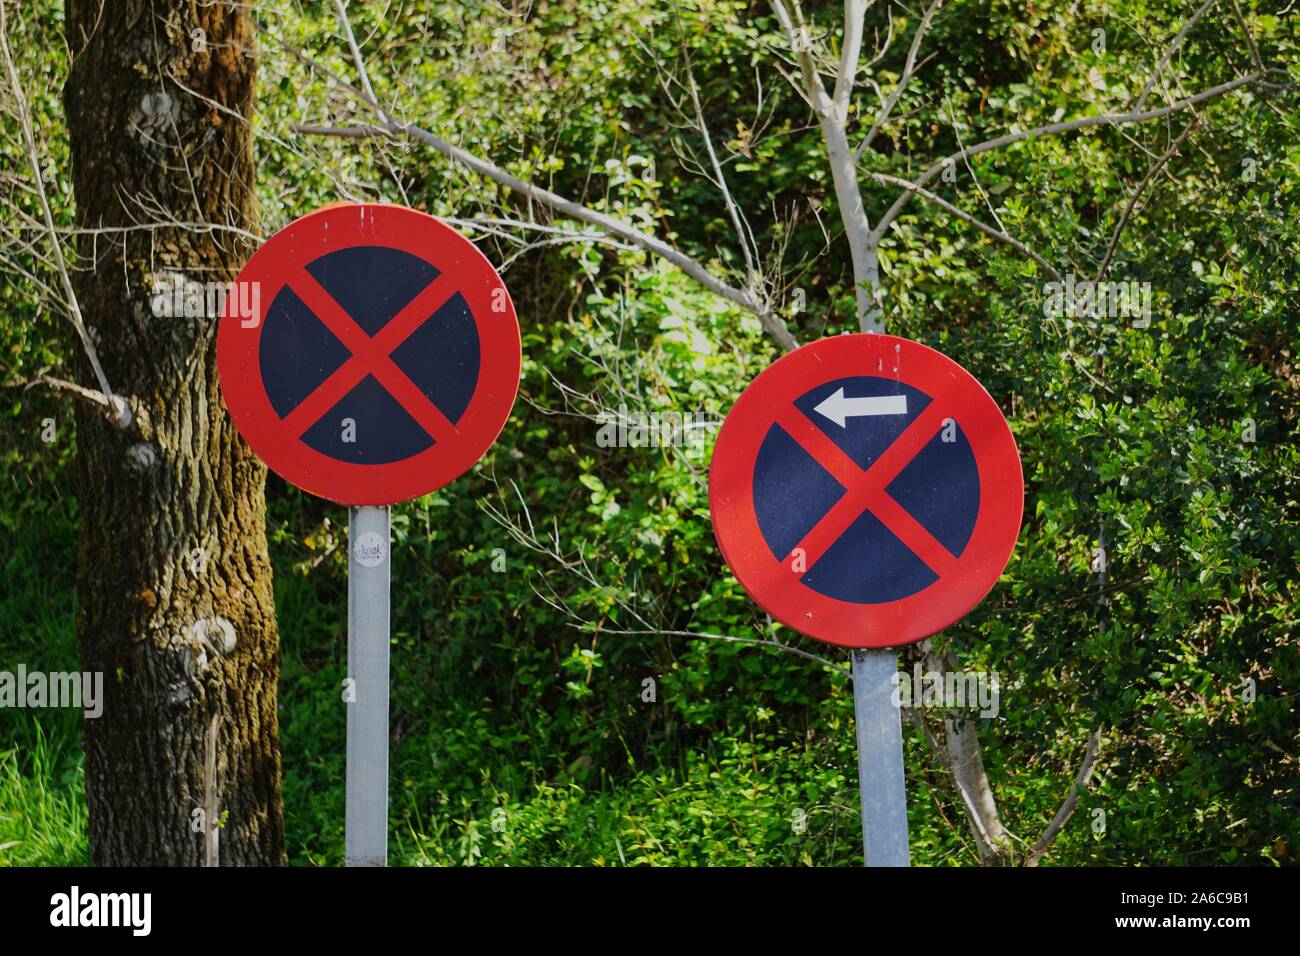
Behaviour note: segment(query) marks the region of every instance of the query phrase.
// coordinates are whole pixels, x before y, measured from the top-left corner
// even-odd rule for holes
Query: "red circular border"
[[[1009,560],[1018,537],[1023,507],[1023,475],[1015,440],[997,404],[975,378],[948,357],[920,343],[887,335],[855,334],[822,339],[783,356],[757,376],[742,393],[723,424],[714,449],[709,478],[709,502],[715,534],[724,558],[751,597],[785,625],[816,639],[846,647],[879,648],[915,642],[940,631],[966,614],[988,594]],[[817,386],[844,377],[880,374],[886,367],[900,381],[926,393],[946,417],[954,417],[970,443],[977,464],[981,493],[976,525],[955,569],[916,594],[884,604],[858,604],[827,597],[806,586],[781,560],[774,558],[759,529],[752,493],[754,471],[760,445],[774,421],[773,409],[786,405]]]
[[[398,205],[341,203],[326,206],[295,220],[266,241],[242,268],[236,282],[260,282],[260,312],[256,326],[244,328],[234,306],[238,296],[230,295],[217,332],[217,364],[223,397],[238,432],[269,468],[291,483],[321,497],[346,505],[387,505],[415,498],[445,486],[469,470],[495,441],[508,418],[518,392],[521,364],[521,341],[515,310],[501,277],[474,244],[433,216]],[[402,461],[378,466],[343,462],[311,449],[296,435],[287,434],[269,401],[261,375],[259,348],[266,312],[285,284],[308,264],[326,253],[361,245],[384,245],[416,255],[441,271],[437,281],[451,281],[468,303],[479,335],[480,369],[475,391],[466,410],[454,426],[456,441],[443,441]],[[506,311],[492,312],[492,298],[501,289]]]

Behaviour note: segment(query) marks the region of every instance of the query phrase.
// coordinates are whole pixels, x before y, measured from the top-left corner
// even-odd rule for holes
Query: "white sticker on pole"
[[[386,559],[387,543],[381,535],[374,532],[368,532],[359,536],[353,546],[353,556],[358,565],[365,567],[377,567]]]

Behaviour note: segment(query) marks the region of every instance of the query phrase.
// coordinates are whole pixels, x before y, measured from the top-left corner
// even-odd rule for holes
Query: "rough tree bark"
[[[239,231],[256,231],[251,126],[256,64],[247,5],[187,0],[66,0],[66,31],[73,64],[64,94],[70,132],[78,226],[108,232],[81,235],[75,288],[111,385],[132,407],[134,423],[119,430],[88,406],[78,412],[81,532],[77,622],[82,667],[105,673],[104,715],[86,722],[86,767],[91,855],[97,865],[194,865],[213,862],[212,806],[220,819],[220,864],[278,864],[284,861],[277,708],[279,650],[265,533],[264,468],[240,441],[221,404],[214,361],[215,314],[189,318],[155,316],[151,292],[183,281],[230,282],[251,250]],[[120,228],[160,220],[219,227]]]

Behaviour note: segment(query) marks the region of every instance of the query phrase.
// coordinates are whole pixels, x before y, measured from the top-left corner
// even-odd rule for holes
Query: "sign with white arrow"
[[[750,384],[727,416],[716,443],[710,473],[710,512],[722,553],[743,587],[779,621],[816,639],[855,648],[896,647],[932,635],[967,613],[994,586],[1012,551],[1020,526],[1024,484],[1014,438],[997,404],[970,374],[946,357],[918,343],[885,335],[838,335],[805,346],[776,361]]]
[[[721,553],[749,594],[783,624],[819,640],[852,648],[852,671],[859,754],[859,782],[866,860],[870,866],[907,866],[909,861],[900,710],[892,691],[897,673],[896,647],[935,634],[971,610],[994,585],[1010,557],[1020,526],[1024,490],[1021,466],[1013,435],[999,408],[975,378],[950,359],[921,344],[881,334],[838,335],[806,345],[774,362],[747,387],[725,419],[714,449],[709,480],[710,513]]]
[[[906,394],[878,396],[845,397],[844,388],[840,387],[831,395],[815,407],[816,411],[842,428],[846,427],[848,417],[895,415],[908,415],[907,398]]]

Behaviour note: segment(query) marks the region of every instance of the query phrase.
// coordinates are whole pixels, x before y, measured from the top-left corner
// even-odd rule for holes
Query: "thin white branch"
[[[660,630],[656,629],[636,630],[611,629],[599,626],[585,628],[590,632],[610,635],[683,637],[695,639],[704,639],[772,647],[811,660],[842,673],[848,673],[845,665],[836,663],[823,657],[776,640],[740,637],[702,632],[679,630]]]
[[[41,387],[57,394],[64,393],[85,401],[97,407],[109,422],[126,429],[132,422],[133,417],[129,407],[122,397],[117,395],[108,395],[65,380],[42,375],[24,384],[24,390],[36,387]]]
[[[855,317],[861,332],[882,333],[884,329],[877,297],[880,287],[879,263],[877,253],[879,242],[871,241],[872,233],[862,197],[854,155],[847,138],[847,105],[842,110],[827,93],[816,67],[801,9],[797,0],[771,0],[771,5],[803,73],[805,97],[810,103],[820,128],[834,187],[838,209],[849,248],[853,270],[855,299]],[[852,13],[855,5],[846,3],[846,13]],[[856,70],[856,55],[852,61]],[[847,82],[851,90],[851,76]]]
[[[119,428],[126,428],[130,422],[130,415],[125,402],[115,398],[101,365],[96,351],[87,331],[55,226],[41,170],[39,153],[36,146],[34,131],[27,102],[8,42],[7,25],[4,2],[0,2],[0,52],[3,56],[20,127],[22,131],[46,230],[50,240],[57,270],[62,283],[70,318],[79,336],[109,411],[109,419]]]
[[[798,348],[798,342],[768,304],[749,291],[731,286],[711,273],[702,265],[657,237],[645,233],[626,223],[525,181],[414,124],[389,120],[387,124],[337,127],[295,123],[290,129],[300,134],[360,139],[374,137],[407,136],[428,144],[448,158],[476,173],[507,187],[565,217],[596,226],[612,236],[672,263],[701,285],[757,316],[770,336],[786,351]]]
[[[1047,260],[1023,243],[1002,230],[997,229],[977,219],[936,194],[902,178],[880,173],[871,173],[871,178],[877,181],[912,191],[994,239],[1004,243],[1034,261],[1055,281],[1063,281],[1062,276]]]
[[[899,99],[909,84],[915,73],[916,61],[922,42],[936,13],[942,5],[943,0],[932,0],[924,15],[911,44],[899,81],[883,104],[870,129],[856,150],[854,157],[855,162],[859,161],[883,124],[887,121]]]
[[[1083,761],[1068,793],[1050,824],[1026,855],[1024,866],[1035,867],[1049,849],[1074,812],[1081,794],[1087,787],[1099,755],[1101,740],[1101,730],[1094,730],[1087,739]]]
[[[1245,37],[1252,61],[1256,71],[1263,73],[1265,69],[1260,53],[1249,26],[1241,10],[1238,0],[1230,0],[1234,16],[1241,28]]]
[[[846,120],[851,99],[860,56],[865,18],[868,5],[867,0],[844,0],[844,21],[840,63],[832,96],[837,115],[842,121]]]
[[[388,122],[389,118],[385,112],[379,104],[370,81],[363,57],[356,39],[346,12],[348,4],[345,0],[333,0],[337,19],[343,32],[351,53],[365,97],[375,109],[382,122]]]
[[[1180,47],[1188,34],[1202,16],[1217,0],[1205,0],[1201,7],[1197,9],[1175,36],[1154,68],[1135,105],[1135,109],[1141,110],[1150,94],[1167,64]]]
[[[966,156],[963,161],[969,175],[998,228],[1005,233],[1005,226],[1002,222],[987,193],[978,179],[978,175]],[[952,128],[959,149],[964,149],[965,145],[960,132],[958,121],[953,110],[950,97],[945,94],[945,103],[947,107]]]
[[[1139,198],[1158,174],[1178,151],[1185,140],[1200,125],[1200,118],[1196,117],[1187,126],[1171,145],[1168,150],[1153,163],[1129,199],[1113,234],[1098,270],[1095,282],[1100,284],[1118,246],[1122,232],[1131,218]]]
[[[379,105],[369,85],[359,50],[353,38],[350,42],[364,88],[360,91],[350,87],[379,116],[380,124],[339,127],[295,124],[290,128],[301,134],[364,138],[378,136],[406,136],[424,142],[454,162],[566,217],[598,227],[613,236],[672,263],[704,287],[757,316],[766,332],[786,351],[797,349],[798,343],[769,303],[747,288],[737,288],[713,275],[706,267],[657,237],[641,231],[625,222],[530,183],[412,123],[391,119]],[[336,13],[347,37],[353,37],[342,0],[335,0]]]
[[[1147,121],[1167,116],[1223,95],[1231,91],[1258,81],[1261,74],[1251,73],[1208,89],[1172,104],[1156,109],[1141,111],[1096,114],[1071,121],[1051,124],[1001,136],[960,150],[936,162],[914,181],[914,185],[923,186],[935,177],[947,164],[1012,144],[1045,136],[1071,132],[1100,125],[1117,125]],[[877,224],[873,232],[873,239],[879,241],[910,199],[914,191],[904,191],[895,201]]]
[[[783,0],[771,0],[771,6],[786,36],[804,78],[803,91],[820,120],[822,112],[832,109],[832,101],[825,89],[812,54],[811,42],[798,0],[789,0],[790,6],[788,11]]]
[[[258,244],[264,241],[264,237],[243,228],[211,222],[169,220],[134,224],[126,226],[77,227],[58,227],[56,231],[61,235],[72,236],[100,236],[143,231],[174,230],[188,231],[198,234],[229,233]],[[42,226],[40,231],[43,235],[46,231]]]
[[[730,191],[722,166],[717,155],[705,120],[698,89],[688,52],[686,58],[686,73],[690,98],[694,109],[697,128],[702,138],[713,170],[714,180],[723,197],[744,257],[746,268],[746,287],[751,291],[762,280],[758,272],[754,254],[751,250],[749,234],[742,221],[742,217]]]

